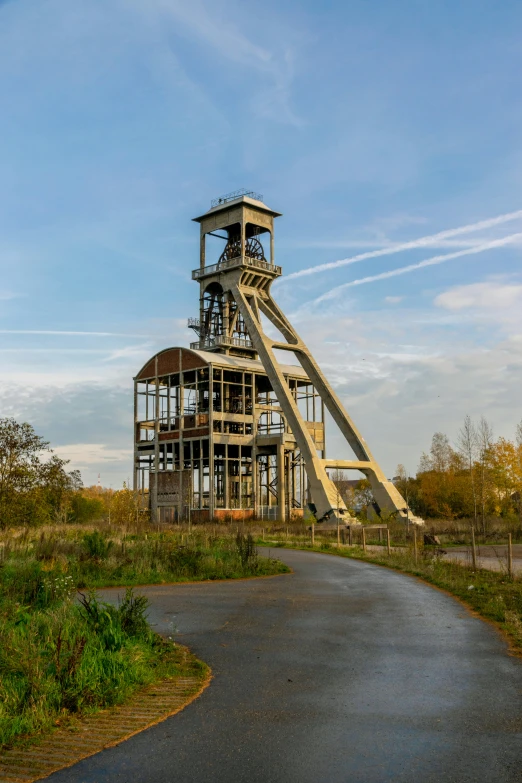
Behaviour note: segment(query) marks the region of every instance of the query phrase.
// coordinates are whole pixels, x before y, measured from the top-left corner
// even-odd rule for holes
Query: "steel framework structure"
[[[225,197],[215,200],[210,210],[194,220],[200,224],[200,265],[191,275],[200,285],[200,317],[197,323],[198,342],[191,344],[192,348],[260,360],[290,430],[296,442],[300,457],[304,464],[316,517],[320,520],[345,520],[348,511],[327,471],[328,467],[360,471],[369,479],[375,500],[377,513],[389,512],[405,519],[413,517],[398,489],[385,476],[366,443],[307,347],[271,295],[271,283],[282,274],[282,269],[274,263],[274,219],[281,215],[266,206],[261,200],[248,195],[229,194],[234,198]],[[356,459],[330,460],[318,455],[316,438],[302,415],[275,354],[276,350],[289,351],[295,355],[352,451]],[[226,243],[216,263],[206,265],[206,242],[209,235],[220,238]],[[262,313],[282,335],[283,340],[274,340],[267,335],[263,326]],[[266,259],[260,237],[268,233],[270,250]]]

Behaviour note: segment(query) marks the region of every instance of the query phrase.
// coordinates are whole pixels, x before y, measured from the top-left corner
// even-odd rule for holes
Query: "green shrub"
[[[250,569],[255,572],[257,570],[258,560],[257,550],[252,536],[250,533],[246,536],[239,532],[238,531],[236,538],[236,548],[243,569]]]
[[[107,558],[113,546],[113,541],[108,539],[97,530],[92,531],[94,532],[84,534],[83,539],[84,547],[88,557],[97,560],[103,560]]]
[[[84,710],[121,703],[135,688],[154,680],[166,665],[175,648],[152,633],[146,622],[147,599],[128,590],[122,602],[116,607],[100,602],[93,593],[83,597],[79,605],[64,601],[54,608],[37,609],[3,601],[0,613],[0,746],[11,743],[17,736],[34,732],[49,726],[59,717],[66,717]]]

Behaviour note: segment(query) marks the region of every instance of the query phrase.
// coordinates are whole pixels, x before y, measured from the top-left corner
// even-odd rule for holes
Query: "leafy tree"
[[[0,529],[13,525],[36,524],[55,521],[67,521],[70,507],[71,496],[82,487],[79,471],[66,472],[65,468],[68,463],[52,453],[49,447],[49,443],[36,433],[30,424],[17,422],[14,418],[0,418]]]
[[[139,493],[130,490],[124,481],[122,489],[113,493],[110,503],[110,512],[111,522],[120,525],[131,525],[139,521],[143,514],[141,507],[141,499]]]

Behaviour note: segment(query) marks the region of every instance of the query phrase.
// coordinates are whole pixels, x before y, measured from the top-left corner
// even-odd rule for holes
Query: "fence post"
[[[311,530],[311,540],[312,548],[315,544],[315,526],[313,522],[312,521]]]
[[[363,551],[366,552],[366,538],[365,529],[363,525],[362,528],[362,537]]]
[[[472,524],[471,529],[472,552],[472,561],[473,569],[476,570],[477,568],[476,544],[475,539],[475,534],[474,527]]]
[[[338,521],[337,530],[337,548],[340,548],[340,525]]]
[[[389,528],[387,528],[387,552],[389,556],[391,553],[391,549],[390,532]]]
[[[417,534],[417,530],[415,524],[413,527],[414,548],[414,556],[415,564],[417,564],[418,559],[418,555]]]
[[[508,574],[510,578],[513,578],[513,561],[512,538],[512,534],[508,532]]]
[[[349,545],[352,546],[353,542],[352,526],[350,523],[349,530]]]

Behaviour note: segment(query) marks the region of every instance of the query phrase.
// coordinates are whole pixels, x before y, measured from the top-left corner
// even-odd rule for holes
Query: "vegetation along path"
[[[202,783],[267,783],[382,783],[507,782],[521,781],[522,713],[522,665],[519,659],[508,655],[506,643],[493,627],[471,615],[457,600],[411,577],[367,563],[302,551],[278,550],[281,559],[292,567],[293,574],[245,581],[142,587],[151,603],[150,619],[157,631],[174,636],[212,667],[214,679],[203,695],[181,713],[115,747],[106,750],[46,779],[54,783],[121,781],[128,783]],[[117,601],[117,590],[102,591],[106,600]]]

